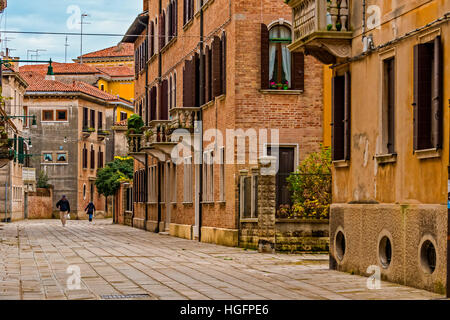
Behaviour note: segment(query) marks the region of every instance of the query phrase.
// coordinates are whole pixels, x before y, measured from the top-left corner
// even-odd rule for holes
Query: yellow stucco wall
[[[450,21],[434,26],[407,38],[379,52],[375,52],[362,59],[351,64],[352,86],[351,99],[352,103],[351,120],[351,158],[348,167],[333,168],[333,203],[340,203],[376,201],[382,203],[419,204],[438,204],[445,205],[447,201],[447,183],[448,177],[447,168],[449,161],[449,113],[448,102],[450,98],[450,64],[446,58],[450,56]],[[421,40],[435,37],[440,32],[442,39],[444,63],[443,106],[443,148],[438,157],[420,160],[413,152],[413,69],[413,49]],[[382,24],[379,30],[375,29],[370,31],[374,38],[375,45],[383,44],[393,38],[393,28],[390,18],[400,15],[401,23],[396,24],[398,36],[425,25],[442,16],[450,10],[450,2],[437,0],[430,2],[426,1],[404,2],[409,5],[394,12],[381,5],[382,13]],[[396,59],[395,150],[398,158],[395,163],[379,165],[374,156],[380,153],[381,133],[382,78],[381,65],[384,54],[393,54]],[[361,53],[361,36],[353,39],[352,56],[356,56]]]
[[[100,79],[98,82],[98,86],[101,90],[102,89],[102,85],[104,91],[117,96],[117,94],[120,98],[125,99],[129,101],[133,101],[134,99],[134,81],[108,81],[104,79]]]
[[[122,120],[120,118],[120,113],[122,112],[126,112],[127,114],[127,118],[129,118],[133,113],[134,115],[134,111],[120,106],[118,106],[117,109],[117,121],[118,121]]]
[[[332,69],[329,68],[329,66],[324,66],[323,76],[324,78],[324,84],[323,97],[324,101],[323,126],[323,145],[328,147],[331,146],[331,124],[332,120],[331,103],[331,98],[332,93],[331,89]]]

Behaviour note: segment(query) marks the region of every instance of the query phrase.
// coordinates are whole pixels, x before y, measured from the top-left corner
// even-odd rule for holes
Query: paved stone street
[[[88,221],[68,221],[68,227],[63,228],[57,220],[35,220],[0,225],[0,299],[96,299],[121,298],[113,295],[138,294],[140,299],[435,299],[444,297],[424,291],[383,282],[381,290],[367,290],[366,278],[327,270],[327,255],[312,255],[262,254],[252,251],[207,244],[156,234],[125,226],[113,225],[111,220],[97,220],[96,225],[88,225]],[[80,289],[69,291],[67,284],[70,274],[66,272],[69,266],[79,266],[81,273]]]

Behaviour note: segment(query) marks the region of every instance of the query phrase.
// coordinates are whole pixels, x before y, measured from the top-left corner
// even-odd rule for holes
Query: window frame
[[[62,122],[67,122],[68,120],[68,110],[66,109],[56,109],[55,112],[55,120],[53,121]],[[61,120],[62,119],[58,119],[58,113],[60,112],[64,112],[65,114],[65,119]]]
[[[43,109],[41,112],[41,116],[42,122],[54,122],[55,120],[55,111],[53,110],[47,109]],[[50,120],[46,120],[44,115],[46,115],[44,114],[49,112],[51,112],[52,116],[52,119]]]

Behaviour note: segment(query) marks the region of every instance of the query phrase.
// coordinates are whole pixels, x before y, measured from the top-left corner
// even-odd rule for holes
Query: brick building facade
[[[135,109],[145,122],[145,134],[130,136],[130,154],[136,158],[134,186],[133,226],[157,232],[169,231],[171,235],[234,246],[238,245],[240,219],[247,218],[240,214],[239,171],[259,166],[257,159],[266,154],[278,155],[279,175],[294,171],[299,161],[312,151],[317,151],[324,140],[323,121],[324,68],[315,58],[289,53],[287,46],[291,40],[291,10],[281,1],[257,1],[199,0],[163,1],[144,1],[144,12],[137,17],[122,41],[135,44],[136,98]],[[182,155],[177,147],[179,132],[176,128],[184,130],[183,143],[191,139],[195,152]],[[277,189],[279,203],[288,201],[286,184],[281,179]],[[238,147],[240,138],[247,142],[243,150]]]

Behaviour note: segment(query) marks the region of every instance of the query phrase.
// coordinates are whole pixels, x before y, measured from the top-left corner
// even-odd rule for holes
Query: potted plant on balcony
[[[144,125],[144,123],[142,119],[143,118],[136,114],[133,114],[128,120],[128,129],[127,133],[130,134],[142,134],[142,129]]]

